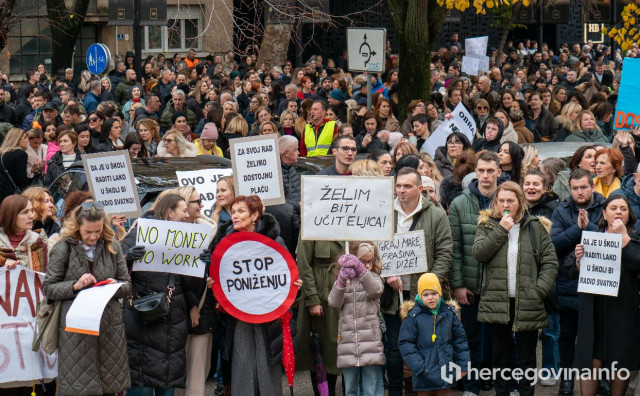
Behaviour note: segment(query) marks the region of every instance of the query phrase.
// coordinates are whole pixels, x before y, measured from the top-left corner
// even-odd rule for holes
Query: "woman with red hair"
[[[605,148],[597,151],[595,157],[595,168],[596,176],[593,181],[595,190],[606,198],[614,191],[619,189],[621,185],[620,179],[623,174],[623,170],[622,166],[624,158],[622,154],[618,149],[612,148]]]
[[[314,84],[311,78],[307,76],[303,76],[301,80],[301,89],[302,90],[298,91],[297,95],[300,100],[310,99],[315,100],[315,94],[312,90]]]

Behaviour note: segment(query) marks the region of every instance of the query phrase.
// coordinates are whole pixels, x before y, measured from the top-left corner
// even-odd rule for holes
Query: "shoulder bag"
[[[1,155],[3,156],[0,156],[0,162],[3,168],[4,172],[12,184],[14,188],[14,193],[12,194],[21,194],[22,192],[22,190],[17,186],[12,178],[9,173],[5,165],[4,166],[3,157],[5,155]]]
[[[137,313],[141,321],[145,324],[155,323],[168,317],[170,310],[170,305],[173,292],[175,289],[175,274],[170,274],[166,292],[155,292],[142,295],[138,294],[137,299],[130,298],[129,303]]]

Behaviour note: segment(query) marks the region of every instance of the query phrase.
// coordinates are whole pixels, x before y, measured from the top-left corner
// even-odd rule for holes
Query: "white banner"
[[[116,292],[124,283],[114,283],[85,289],[78,293],[67,313],[65,331],[99,336],[100,324],[102,316],[107,304]]]
[[[236,196],[243,195],[258,195],[265,205],[277,205],[285,202],[278,141],[277,135],[268,135],[234,139],[230,140],[230,147]]]
[[[43,350],[32,352],[32,345],[36,323],[37,307],[38,302],[43,298],[42,285],[45,275],[18,266],[15,270],[8,270],[4,267],[0,268],[0,384],[17,381],[27,381],[57,377],[57,369],[58,351],[48,356]]]
[[[582,231],[581,243],[584,247],[584,256],[581,260],[578,288],[578,292],[611,296],[617,297],[619,288],[621,269],[621,257],[622,237],[620,234]]]
[[[465,55],[475,57],[479,57],[486,56],[487,52],[488,36],[480,36],[482,37],[469,38],[465,39]]]
[[[105,213],[123,215],[128,218],[136,218],[141,216],[141,209],[134,176],[128,151],[120,151],[83,155],[82,160],[90,190],[96,199],[104,205]]]
[[[146,271],[163,272],[198,277],[203,277],[205,273],[205,264],[200,261],[199,256],[208,247],[212,237],[211,228],[206,225],[139,218],[137,225],[136,245],[146,246],[146,254],[141,260],[134,262],[133,271]]]
[[[302,220],[301,235],[302,240],[332,240],[339,241],[362,240],[392,240],[394,232],[393,221],[393,197],[394,187],[392,177],[322,176],[302,176],[302,195],[301,216]]]
[[[210,217],[216,202],[217,185],[217,181],[224,177],[231,176],[232,174],[232,169],[226,168],[215,168],[213,169],[208,169],[192,171],[176,171],[176,176],[180,186],[194,186],[199,195],[202,202],[204,215]]]
[[[452,113],[454,118],[445,121],[433,132],[431,134],[422,146],[421,151],[427,152],[434,159],[436,149],[441,146],[445,146],[448,136],[454,132],[461,132],[469,139],[470,144],[474,140],[476,128],[475,120],[474,119],[463,104],[459,103]]]
[[[428,272],[428,267],[424,235],[424,231],[413,231],[405,233],[395,233],[393,241],[383,241],[377,243],[382,262],[382,271],[381,276],[385,277]]]
[[[461,68],[461,72],[474,76],[478,75],[480,68],[480,62],[478,58],[467,56],[463,56]]]

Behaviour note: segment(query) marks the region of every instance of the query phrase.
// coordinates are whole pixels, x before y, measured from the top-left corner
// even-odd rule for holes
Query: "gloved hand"
[[[208,266],[211,264],[211,252],[207,249],[205,249],[199,256],[199,260],[203,263]]]
[[[340,266],[340,268],[355,268],[356,265],[358,261],[359,261],[357,257],[351,254],[345,254],[341,256],[340,256],[338,260],[338,262]]]
[[[146,252],[146,247],[137,245],[130,249],[126,256],[126,258],[127,262],[131,263],[138,260],[142,259],[145,256]]]
[[[357,277],[361,277],[367,274],[367,270],[364,264],[359,260],[358,260],[354,269]]]
[[[343,277],[349,280],[353,279],[356,277],[356,273],[354,269],[352,268],[344,267],[346,268],[341,268],[339,275],[341,274]]]
[[[346,278],[342,272],[343,271],[340,271],[336,280],[336,284],[337,284],[339,288],[345,288],[347,284],[348,279]]]

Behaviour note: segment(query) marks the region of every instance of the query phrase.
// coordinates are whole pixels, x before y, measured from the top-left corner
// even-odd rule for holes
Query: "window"
[[[200,8],[183,8],[168,7],[168,14],[169,16],[167,26],[144,26],[144,51],[148,53],[169,52],[184,52],[192,47],[197,50],[201,50],[201,39],[199,36],[202,31],[202,13]]]

